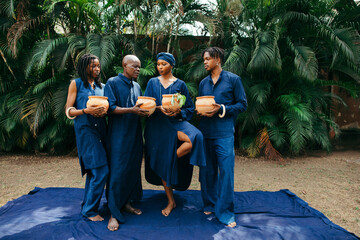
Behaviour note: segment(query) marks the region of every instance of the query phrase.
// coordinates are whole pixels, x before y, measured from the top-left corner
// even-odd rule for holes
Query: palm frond
[[[93,54],[98,57],[99,57],[102,69],[105,70],[107,69],[115,55],[116,49],[117,44],[118,46],[118,38],[114,35],[104,35],[104,36],[97,34],[95,34],[91,33],[87,35],[87,41],[86,52],[88,52]]]
[[[299,115],[294,111],[290,111],[286,113],[285,113],[284,117],[283,117],[287,127],[287,130],[289,134],[290,146],[291,150],[295,153],[299,153],[304,147],[306,143],[307,139],[307,137],[311,135],[312,133],[312,122],[307,122],[300,119],[299,120]]]
[[[348,38],[350,33],[345,33],[351,29],[347,29],[339,30],[335,31],[328,27],[322,26],[321,27],[318,31],[318,35],[326,39],[330,40],[334,48],[334,51],[340,53],[345,57],[347,61],[358,61],[356,58],[356,52],[354,52],[354,45],[352,41]],[[335,58],[338,55],[334,54]],[[335,62],[336,59],[332,61]]]
[[[309,47],[303,46],[296,46],[292,43],[290,39],[288,37],[287,42],[288,44],[290,49],[294,52],[295,56],[294,60],[294,64],[299,75],[304,78],[310,81],[312,81],[316,79],[318,74],[318,65],[317,60],[315,54]]]
[[[192,96],[194,99],[198,94],[198,89],[196,83],[192,82],[186,82],[186,85],[189,91],[191,97]]]
[[[271,87],[272,87],[270,83],[264,81],[264,82],[257,84],[251,87],[250,88],[248,91],[249,96],[257,103],[260,104],[265,104],[271,92]]]
[[[65,115],[65,108],[68,91],[68,84],[62,84],[56,88],[56,90],[53,95],[51,102],[51,108],[53,109],[53,113],[55,118],[57,121],[61,121],[65,119],[67,119]]]
[[[18,21],[12,25],[8,31],[7,36],[8,44],[15,58],[17,57],[18,50],[17,47],[18,40],[23,36],[24,32],[32,27],[33,27],[40,23],[42,19],[42,15],[37,17],[33,19],[23,20]]]
[[[231,50],[231,51],[225,63],[224,64],[224,69],[237,74],[241,76],[242,71],[244,70],[248,60],[249,54],[250,56],[249,46],[243,46],[235,45]]]
[[[58,133],[57,124],[55,123],[53,123],[49,126],[37,136],[37,138],[40,149],[44,149],[52,140],[53,139],[55,138]]]
[[[317,17],[310,14],[303,13],[299,12],[292,11],[288,11],[281,19],[284,24],[286,24],[289,22],[297,22],[310,25],[322,25],[322,23]]]
[[[270,114],[271,113],[265,114],[267,113],[260,115],[258,119],[258,123],[269,128],[274,127],[278,120],[276,115]]]
[[[0,128],[1,130],[7,132],[5,133],[9,133],[11,132],[16,128],[17,122],[10,118],[6,117],[2,117],[1,119],[0,117]]]
[[[262,31],[264,32],[259,31],[255,36],[255,48],[252,54],[251,59],[247,67],[248,71],[255,71],[258,69],[262,70],[270,68],[274,68],[279,69],[281,68],[281,62],[277,43],[278,35],[276,31],[270,30],[268,31]]]
[[[282,125],[278,126],[277,125],[275,126],[269,127],[268,130],[269,137],[272,143],[274,144],[275,148],[279,148],[286,144],[286,138],[287,134],[286,130]]]
[[[51,107],[51,102],[53,94],[53,90],[49,89],[46,91],[34,95],[30,93],[26,96],[24,100],[23,99],[24,106],[22,111],[23,115],[22,119],[26,119],[28,120],[30,124],[29,125],[32,132],[34,136],[36,136],[39,129],[46,121],[51,115],[52,114]]]
[[[203,62],[201,58],[198,58],[191,63],[185,76],[185,79],[190,79],[193,81],[198,82],[206,76],[207,74],[206,70],[204,68]]]
[[[14,19],[16,19],[14,8],[15,1],[13,0],[5,0],[1,2],[0,7],[0,12],[3,12],[6,16],[11,17]]]
[[[358,84],[357,83],[341,81],[331,80],[319,80],[321,81],[317,81],[317,85],[320,86],[336,86],[345,90],[354,98],[357,98],[359,94],[360,88]],[[335,97],[333,94],[332,97]]]
[[[101,24],[100,23],[100,10],[99,6],[95,3],[91,2],[85,2],[82,6],[82,10],[88,13],[88,14],[91,18],[92,21],[97,25]]]
[[[27,144],[28,145],[31,138],[31,136],[27,130],[26,129],[22,129],[21,133],[20,134],[16,139],[16,142],[17,146],[18,146],[23,149],[26,149]]]
[[[253,141],[246,149],[246,151],[249,157],[254,158],[260,154],[260,150],[261,150],[258,146],[256,142],[257,141]]]
[[[313,113],[309,104],[301,103],[299,103],[288,107],[287,111],[290,112],[292,112],[298,116],[298,118],[302,121],[308,122],[312,122],[313,118]]]
[[[138,77],[137,81],[143,89],[145,89],[148,78],[149,77],[154,75],[156,71],[155,64],[155,62],[150,59],[147,59],[145,62],[144,66],[140,69],[140,73]],[[116,72],[118,72],[123,71],[121,67],[121,70]]]
[[[283,104],[288,106],[292,106],[300,102],[301,100],[301,96],[299,94],[293,93],[288,94],[280,95],[276,100]]]
[[[35,66],[37,69],[41,69],[45,67],[46,66],[48,62],[48,58],[53,51],[60,45],[69,43],[68,42],[68,38],[56,38],[58,39],[50,40],[44,40],[36,44],[30,58],[25,71],[26,76],[29,76],[30,72]]]
[[[55,76],[53,77],[48,79],[44,81],[39,83],[40,84],[35,85],[32,91],[33,94],[37,94],[42,91],[46,88],[53,85],[57,80]]]
[[[348,63],[347,66],[344,65],[340,63],[336,63],[338,64],[334,64],[334,67],[333,65],[332,70],[343,73],[355,80],[359,85],[360,81],[360,72],[359,67],[354,64],[352,64]]]
[[[331,143],[330,138],[329,131],[327,127],[324,123],[324,122],[319,119],[315,120],[313,126],[313,131],[317,133],[312,135],[313,139],[314,142],[320,145],[322,149],[324,149],[328,152],[330,152],[332,146]]]
[[[22,118],[22,110],[23,106],[22,102],[21,102],[24,97],[25,93],[24,90],[20,89],[18,89],[7,94],[5,98],[4,105],[5,109],[9,115],[8,116],[13,120],[17,122],[20,122]]]

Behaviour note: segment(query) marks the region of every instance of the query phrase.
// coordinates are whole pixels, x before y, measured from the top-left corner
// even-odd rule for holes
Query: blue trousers
[[[235,159],[234,144],[234,136],[228,138],[214,139],[205,139],[206,151],[206,167],[201,167],[200,172],[201,192],[204,205],[204,211],[214,212],[219,221],[227,225],[228,224],[235,221],[234,208],[234,163]]]
[[[105,165],[100,167],[92,169],[87,170],[85,188],[85,192],[84,199],[82,204],[81,211],[82,215],[86,217],[93,217],[98,215],[98,209],[103,193],[109,171],[108,167],[109,166]]]

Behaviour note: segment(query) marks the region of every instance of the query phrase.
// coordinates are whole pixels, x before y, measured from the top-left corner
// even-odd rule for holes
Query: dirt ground
[[[296,194],[314,208],[325,214],[330,220],[360,237],[360,151],[348,151],[336,151],[329,155],[325,153],[313,153],[304,157],[286,159],[286,165],[271,161],[267,161],[262,158],[255,159],[237,156],[235,166],[235,191],[243,191],[261,190],[266,191],[277,191],[281,189],[288,189]],[[36,186],[41,188],[52,187],[75,187],[82,188],[85,180],[81,176],[77,157],[67,156],[60,157],[37,155],[14,155],[0,154],[0,206],[27,193]],[[190,189],[200,190],[200,185],[198,181],[198,169],[195,168],[193,180]],[[143,189],[163,189],[149,184],[143,178]]]

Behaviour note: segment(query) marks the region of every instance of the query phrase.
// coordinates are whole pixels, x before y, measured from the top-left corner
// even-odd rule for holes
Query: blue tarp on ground
[[[265,239],[302,239],[306,240],[313,239],[342,239],[359,239],[358,237],[333,223],[320,212],[312,208],[305,202],[288,190],[273,192],[254,191],[250,192],[235,192],[235,207],[237,227],[233,229],[226,227],[217,221],[213,215],[207,216],[202,213],[201,208],[202,203],[200,191],[190,190],[183,192],[174,192],[177,208],[166,218],[161,213],[161,209],[165,207],[167,200],[163,191],[145,190],[143,200],[134,206],[142,208],[143,214],[139,216],[125,214],[127,222],[120,225],[120,229],[114,233],[107,230],[107,222],[109,215],[104,222],[92,222],[85,219],[80,215],[80,206],[83,196],[83,189],[71,188],[36,188],[30,193],[10,202],[0,208],[0,239],[135,239],[168,239],[172,240],[181,239]],[[106,202],[104,196],[102,201]]]

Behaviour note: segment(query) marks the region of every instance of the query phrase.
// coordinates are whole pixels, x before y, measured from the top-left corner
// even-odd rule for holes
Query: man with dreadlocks
[[[141,64],[140,60],[134,55],[128,55],[123,58],[122,64],[124,71],[117,76],[109,79],[106,84],[105,89],[105,94],[108,98],[109,102],[109,118],[107,140],[106,144],[109,162],[110,174],[106,189],[108,205],[111,215],[108,225],[109,231],[116,231],[119,227],[119,223],[126,222],[121,210],[137,215],[142,214],[141,210],[133,207],[129,204],[133,200],[140,200],[142,196],[141,176],[140,173],[143,149],[142,130],[139,116],[148,116],[148,110],[141,109],[140,104],[136,105],[137,97],[142,95],[140,86],[135,80],[139,75]]]
[[[66,107],[66,113],[67,117],[74,120],[74,126],[78,153],[82,174],[86,173],[85,194],[81,209],[82,215],[92,221],[100,221],[105,220],[98,214],[98,209],[107,179],[108,171],[106,154],[104,144],[106,129],[106,123],[103,117],[106,113],[106,109],[103,107],[90,106],[86,107],[88,96],[103,96],[104,86],[100,81],[100,64],[99,60],[96,56],[89,54],[85,54],[79,60],[77,68],[80,78],[71,81],[68,91]]]
[[[207,215],[214,213],[218,220],[229,227],[236,227],[234,211],[234,163],[235,159],[234,146],[234,140],[235,124],[238,114],[246,110],[247,106],[247,101],[243,86],[240,77],[232,73],[222,70],[221,64],[223,63],[224,55],[223,49],[216,47],[209,47],[202,54],[205,68],[210,74],[200,82],[199,89],[199,96],[214,96],[216,103],[213,110],[201,115],[200,125],[199,127],[203,134],[205,139],[206,157],[206,167],[201,167],[200,172],[201,191],[204,205],[204,213]]]

